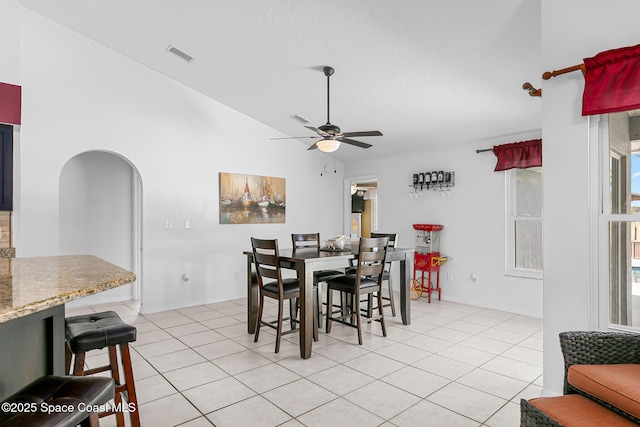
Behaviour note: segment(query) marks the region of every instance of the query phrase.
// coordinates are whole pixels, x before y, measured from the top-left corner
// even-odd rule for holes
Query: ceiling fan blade
[[[276,140],[289,139],[293,139],[310,138],[317,138],[317,136],[300,136],[296,137],[284,137],[270,138],[270,140]]]
[[[339,140],[344,143],[356,146],[362,148],[368,148],[373,147],[371,146],[373,145],[362,142],[359,141],[346,138],[340,138]]]
[[[304,126],[307,128],[311,130],[324,137],[328,137],[331,135],[322,130],[312,126]]]
[[[375,130],[377,131],[364,131],[350,132],[346,132],[342,133],[343,136],[348,138],[349,137],[353,137],[374,136],[383,136],[382,132]]]
[[[317,142],[319,141],[316,141],[315,143],[310,146],[309,146],[307,150],[313,150],[318,148],[317,146]]]

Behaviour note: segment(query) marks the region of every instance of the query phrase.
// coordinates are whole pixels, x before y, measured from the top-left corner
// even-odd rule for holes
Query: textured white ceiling
[[[541,127],[541,98],[532,98],[521,88],[525,80],[540,88],[541,74],[540,0],[142,0],[21,0],[21,4],[277,130],[273,137],[315,135],[288,117],[296,112],[318,127],[326,122],[326,80],[321,67],[328,64],[336,70],[331,80],[331,122],[346,131],[381,130],[385,136],[355,138],[374,145],[368,150],[343,145],[334,155],[344,161],[370,156],[377,157],[418,150],[430,145],[480,141],[508,135],[514,140]],[[305,150],[315,139],[264,141],[270,144],[289,144],[292,150]],[[196,58],[188,64],[165,51],[170,44]]]

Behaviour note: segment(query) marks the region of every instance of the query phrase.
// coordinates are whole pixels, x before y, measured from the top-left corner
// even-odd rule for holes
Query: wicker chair
[[[561,424],[560,424],[524,399],[521,399],[521,427],[565,427]]]
[[[623,364],[640,363],[640,335],[621,332],[583,331],[560,332],[560,344],[565,363],[564,394],[584,394],[568,383],[568,375],[569,369],[572,365],[615,364]],[[561,425],[522,398],[521,403],[521,426],[559,426]],[[590,395],[588,397],[610,410],[631,420],[636,423],[640,424],[640,420]]]

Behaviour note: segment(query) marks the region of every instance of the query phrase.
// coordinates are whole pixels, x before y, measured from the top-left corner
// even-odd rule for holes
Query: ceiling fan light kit
[[[305,125],[305,127],[317,133],[322,138],[310,146],[307,150],[313,150],[317,148],[321,151],[328,153],[336,151],[340,147],[341,143],[347,144],[362,148],[369,148],[373,145],[352,139],[350,137],[378,136],[383,136],[381,132],[376,130],[372,131],[342,132],[340,128],[330,122],[330,76],[334,74],[334,68],[325,65],[323,72],[327,78],[327,121],[324,125],[317,127]],[[305,119],[295,113],[291,118],[304,123]],[[303,137],[271,138],[274,139],[288,139],[311,138],[306,136]]]
[[[336,151],[340,146],[341,142],[337,140],[333,139],[324,139],[319,141],[315,144],[320,151],[328,153]]]

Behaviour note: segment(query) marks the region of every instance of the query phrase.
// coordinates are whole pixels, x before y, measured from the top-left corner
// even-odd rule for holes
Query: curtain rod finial
[[[533,97],[536,96],[541,97],[542,93],[541,89],[537,89],[533,87],[531,83],[527,82],[525,82],[522,86],[523,89],[529,92],[529,95]]]
[[[544,80],[548,80],[552,77],[554,77],[571,72],[580,70],[583,74],[584,75],[586,75],[586,69],[584,64],[585,63],[565,68],[558,70],[554,70],[550,72],[548,71],[543,73],[542,77]]]

